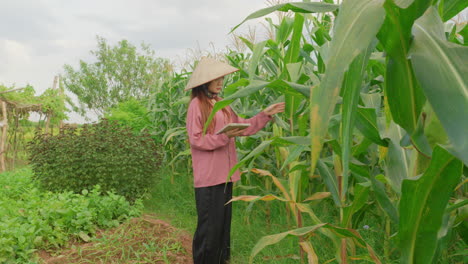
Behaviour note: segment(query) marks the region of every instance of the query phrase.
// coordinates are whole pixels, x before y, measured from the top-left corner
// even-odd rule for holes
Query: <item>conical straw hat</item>
[[[200,60],[192,74],[185,89],[184,90],[186,91],[219,78],[228,74],[238,71],[239,69],[233,67],[228,64],[214,60],[215,59],[205,57]]]

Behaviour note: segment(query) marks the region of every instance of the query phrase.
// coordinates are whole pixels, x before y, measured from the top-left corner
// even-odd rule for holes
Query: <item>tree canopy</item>
[[[118,103],[133,99],[140,100],[150,95],[163,80],[165,75],[163,72],[172,71],[172,67],[168,60],[155,57],[155,52],[147,45],[141,43],[141,49],[138,49],[125,39],[120,41],[112,47],[104,38],[97,36],[98,45],[96,50],[90,52],[95,57],[95,62],[87,62],[80,60],[78,70],[69,65],[64,66],[65,73],[63,79],[66,89],[78,97],[80,106],[79,113],[84,114],[87,110],[94,111],[100,118],[109,109],[118,105]]]

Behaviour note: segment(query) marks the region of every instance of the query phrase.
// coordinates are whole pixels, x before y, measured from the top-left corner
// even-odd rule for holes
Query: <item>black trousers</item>
[[[230,235],[232,211],[232,204],[225,205],[232,197],[232,183],[227,183],[209,187],[195,188],[195,195],[198,218],[197,228],[193,240],[193,254],[194,264],[212,264],[227,263],[230,256]]]

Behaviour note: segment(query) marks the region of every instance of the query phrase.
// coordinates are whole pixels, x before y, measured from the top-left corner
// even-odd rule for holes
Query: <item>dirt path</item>
[[[192,263],[192,254],[191,250],[192,238],[187,232],[179,230],[162,220],[158,219],[155,215],[146,214],[141,217],[132,219],[116,228],[102,231],[98,231],[95,239],[88,243],[78,242],[73,242],[65,248],[51,252],[41,251],[37,253],[41,262],[45,264],[82,263],[100,263],[104,264],[111,263],[173,263],[188,264]]]

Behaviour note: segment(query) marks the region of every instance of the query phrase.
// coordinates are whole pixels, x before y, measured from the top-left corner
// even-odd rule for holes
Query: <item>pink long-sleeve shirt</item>
[[[206,133],[203,137],[203,130],[202,117],[199,104],[199,99],[194,98],[190,103],[187,115],[187,122],[186,126],[191,149],[195,188],[212,186],[225,183],[230,170],[237,162],[237,156],[235,142],[235,138],[230,138],[223,133],[218,135]],[[231,122],[236,123],[250,123],[251,125],[243,131],[243,136],[253,135],[264,127],[271,119],[271,117],[262,112],[249,119],[242,119],[229,109],[231,113]],[[218,131],[229,122],[222,111],[218,111],[214,118],[216,121],[214,131]],[[232,182],[238,181],[241,178],[238,170],[231,177]]]

